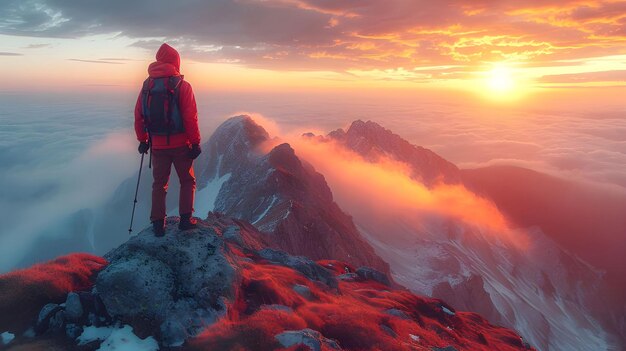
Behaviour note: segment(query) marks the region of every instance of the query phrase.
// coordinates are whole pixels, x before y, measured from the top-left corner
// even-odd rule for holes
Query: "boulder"
[[[308,300],[312,300],[313,299],[313,295],[310,289],[306,286],[298,284],[297,284],[293,286],[293,290],[301,296]]]
[[[351,282],[357,281],[359,277],[356,273],[347,273],[337,276],[337,279],[344,281]]]
[[[405,312],[398,309],[392,308],[393,309],[389,309],[385,310],[385,313],[397,317],[401,319],[407,320],[411,320],[411,317],[406,313]]]
[[[321,282],[332,288],[336,288],[338,286],[337,281],[333,275],[333,273],[310,259],[302,256],[292,256],[282,251],[266,248],[258,251],[259,256],[273,263],[289,267],[301,273],[309,279],[315,281]]]
[[[181,232],[176,227],[177,219],[168,217],[165,237],[156,238],[150,228],[145,230],[105,256],[110,263],[98,276],[96,283],[96,290],[107,311],[112,317],[125,321],[142,320],[144,325],[146,319],[159,328],[163,345],[168,346],[180,346],[188,338],[196,335],[226,312],[224,297],[232,297],[237,269],[229,258],[225,244],[212,225],[205,221],[199,221],[197,229]],[[226,231],[236,232],[236,230],[226,228]]]
[[[76,322],[80,321],[82,317],[84,312],[79,295],[74,292],[70,292],[66,298],[65,307],[66,316],[69,321]]]
[[[67,324],[65,329],[67,337],[71,339],[75,339],[79,337],[82,333],[83,331],[83,327],[79,325],[71,323]]]
[[[391,282],[387,275],[381,272],[369,267],[361,267],[356,270],[356,273],[360,279],[365,280],[372,280],[380,283],[387,286],[391,286]]]
[[[39,313],[39,315],[36,323],[35,328],[36,333],[40,334],[46,331],[49,327],[50,319],[58,312],[62,310],[62,307],[57,304],[49,303],[44,306]]]
[[[64,326],[65,328],[65,323],[66,319],[64,310],[59,310],[49,319],[48,332],[53,333],[58,333],[62,331],[65,331]]]
[[[322,345],[324,345],[328,348],[337,350],[341,349],[335,341],[325,338],[317,331],[308,328],[303,330],[293,331],[286,331],[275,336],[275,339],[285,348],[289,348],[298,345],[303,345],[308,347],[312,351],[322,351]]]

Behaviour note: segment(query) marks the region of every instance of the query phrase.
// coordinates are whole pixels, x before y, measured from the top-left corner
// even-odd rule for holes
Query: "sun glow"
[[[489,72],[488,79],[488,85],[491,91],[496,93],[503,94],[509,93],[513,91],[515,87],[515,81],[512,76],[511,70],[505,67],[495,67]]]
[[[512,102],[518,100],[527,93],[530,87],[528,79],[523,79],[518,72],[507,66],[500,64],[496,64],[488,71],[483,71],[481,74],[482,85],[484,88],[480,92],[483,96],[490,100],[497,102]]]

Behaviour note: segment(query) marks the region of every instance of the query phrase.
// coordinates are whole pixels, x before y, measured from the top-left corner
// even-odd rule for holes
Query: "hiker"
[[[173,47],[163,43],[156,54],[156,62],[151,63],[148,68],[149,78],[145,80],[135,106],[135,131],[139,143],[138,153],[145,154],[150,150],[153,169],[152,205],[150,218],[155,235],[159,237],[165,235],[166,196],[172,163],[180,180],[179,212],[180,216],[179,230],[195,229],[198,221],[192,218],[196,184],[192,162],[201,154],[197,109],[192,87],[180,73],[180,55]]]

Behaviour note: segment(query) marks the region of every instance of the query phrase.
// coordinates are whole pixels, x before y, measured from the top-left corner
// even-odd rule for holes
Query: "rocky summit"
[[[525,350],[530,349],[514,331],[492,325],[476,314],[456,311],[443,301],[415,295],[404,289],[392,288],[388,275],[369,267],[356,267],[344,262],[332,260],[317,261],[265,247],[264,236],[248,223],[211,212],[206,220],[200,220],[198,229],[182,232],[177,229],[178,217],[167,218],[167,234],[162,238],[155,237],[150,229],[146,229],[106,255],[104,259],[77,255],[0,277],[0,284],[12,284],[12,289],[23,289],[27,284],[31,295],[48,296],[37,300],[38,312],[23,316],[23,324],[10,330],[15,339],[4,347],[13,350],[114,350],[124,347],[135,350],[494,350]],[[0,300],[0,307],[28,308],[31,301],[3,295]],[[66,284],[51,292],[63,262],[72,264],[65,267]],[[55,275],[41,275],[55,268]],[[9,318],[3,313],[0,319]]]

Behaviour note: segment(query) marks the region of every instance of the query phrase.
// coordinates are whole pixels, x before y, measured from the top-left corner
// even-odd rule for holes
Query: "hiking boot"
[[[152,222],[153,228],[154,233],[156,237],[161,237],[165,235],[165,223],[164,219],[160,220],[157,220]]]
[[[180,222],[178,228],[181,230],[188,230],[197,228],[197,220],[191,217],[191,214],[181,214],[180,218]]]

